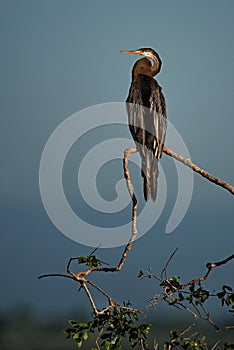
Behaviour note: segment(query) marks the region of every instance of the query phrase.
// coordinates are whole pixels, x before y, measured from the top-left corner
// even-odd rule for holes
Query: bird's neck
[[[153,61],[153,65],[151,62],[148,58],[143,58],[137,61],[134,66],[133,68],[132,75],[132,79],[135,80],[138,76],[140,74],[149,75],[147,76],[153,77],[157,74],[158,74],[161,68],[161,63],[162,65],[160,58],[153,56],[154,57],[150,57]]]
[[[151,76],[154,76],[159,73],[161,69],[162,63],[161,59],[159,57],[153,56],[154,57],[150,57],[153,61],[153,66],[152,64],[150,68]]]

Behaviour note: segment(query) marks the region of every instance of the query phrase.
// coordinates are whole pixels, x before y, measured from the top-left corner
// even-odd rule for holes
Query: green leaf
[[[180,276],[174,276],[170,278],[170,281],[178,282],[180,278]]]
[[[83,335],[79,333],[81,332],[79,332],[74,334],[73,333],[73,338],[74,340],[79,339],[81,339],[79,338]]]
[[[83,335],[83,339],[86,340],[87,340],[89,336],[89,332],[88,331],[84,331]]]
[[[104,346],[106,350],[110,350],[111,346],[111,345],[110,341],[105,341],[104,344]]]
[[[219,292],[216,294],[219,299],[223,298],[225,295],[226,294],[225,291],[221,291],[223,292]]]
[[[78,326],[79,330],[82,330],[90,328],[89,327],[87,323],[79,323]]]
[[[83,256],[79,256],[81,257],[78,257],[78,262],[79,264],[83,264],[87,262],[87,257]]]
[[[231,296],[229,295],[227,295],[225,299],[226,306],[227,304],[228,306],[232,304],[233,301]]]
[[[111,339],[111,345],[114,345],[118,342],[119,338],[117,335],[112,341]]]
[[[182,293],[180,291],[178,294],[179,301],[183,301],[184,299],[184,297]]]
[[[99,263],[99,260],[95,257],[97,256],[91,255],[93,256],[89,256],[87,259],[87,265],[91,267],[97,267]]]
[[[78,348],[80,348],[82,345],[83,341],[81,340],[80,340],[76,342]]]

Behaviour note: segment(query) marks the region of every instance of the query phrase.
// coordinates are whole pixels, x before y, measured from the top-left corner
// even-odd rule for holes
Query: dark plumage
[[[146,201],[151,198],[155,202],[157,194],[158,160],[162,154],[165,138],[167,126],[167,121],[165,101],[161,88],[153,77],[160,71],[162,63],[158,54],[153,50],[149,48],[142,48],[142,49],[131,51],[122,51],[123,53],[138,54],[148,57],[153,60],[154,64],[152,65],[150,60],[146,58],[142,58],[135,63],[132,72],[132,81],[127,100],[127,105],[129,128],[141,157],[142,161],[141,173],[144,180],[144,196]]]

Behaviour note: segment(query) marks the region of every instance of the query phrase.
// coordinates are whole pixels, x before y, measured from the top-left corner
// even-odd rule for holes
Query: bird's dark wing
[[[154,201],[156,199],[157,189],[158,165],[158,160],[162,154],[165,138],[167,125],[165,101],[159,85],[154,79],[148,76],[141,74],[132,83],[127,101],[127,106],[129,122],[129,127],[137,148],[142,159],[142,175],[144,179],[144,191],[145,199],[148,200],[151,196]]]
[[[155,153],[157,158],[160,158],[162,155],[165,139],[167,127],[167,123],[166,106],[164,97],[162,93],[161,88],[158,84],[154,85],[155,86],[152,86],[150,101],[150,111],[153,115],[153,119],[154,123],[153,128],[153,134],[155,135],[156,139],[156,144]]]

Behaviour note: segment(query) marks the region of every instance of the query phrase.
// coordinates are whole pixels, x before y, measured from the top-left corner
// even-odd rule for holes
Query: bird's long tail
[[[145,157],[144,161],[142,161],[142,168],[141,170],[144,183],[144,197],[147,202],[151,197],[153,201],[155,201],[157,196],[157,189],[158,169],[158,161],[157,156],[153,155],[151,151],[148,151]]]

